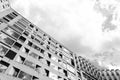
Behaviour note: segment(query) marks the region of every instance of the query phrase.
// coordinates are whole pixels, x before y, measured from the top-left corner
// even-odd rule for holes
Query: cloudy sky
[[[120,18],[120,12],[119,7],[120,9],[120,4],[119,0],[10,0],[11,6],[17,11],[21,14],[39,27],[58,41],[63,44],[75,53],[84,57],[91,60],[93,63],[97,63],[101,66],[106,67],[110,69],[115,69],[119,68],[120,70],[120,61],[119,63],[120,57],[120,48],[119,50],[120,44]]]

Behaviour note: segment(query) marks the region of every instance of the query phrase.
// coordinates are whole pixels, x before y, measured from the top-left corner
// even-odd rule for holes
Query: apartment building
[[[103,80],[120,80],[120,70],[116,69],[117,70],[111,69],[113,70],[105,69],[103,70],[101,70],[101,75],[102,73],[101,77],[102,75]]]
[[[1,8],[0,17],[0,80],[81,80],[81,74],[80,72],[76,70],[75,58],[75,54],[69,50],[61,44],[47,34],[39,28],[33,24],[14,10],[15,9],[10,8],[8,0],[0,0],[0,10]],[[79,75],[77,74],[80,73]]]
[[[83,71],[83,75],[86,79],[87,77],[87,80],[102,80],[101,74],[101,70],[100,70],[92,64],[87,60],[84,58],[80,56],[78,58],[78,63],[79,61],[78,66],[80,71],[81,69]]]

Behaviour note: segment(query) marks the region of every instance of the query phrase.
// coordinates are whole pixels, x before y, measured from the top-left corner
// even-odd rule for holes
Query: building
[[[87,60],[84,58],[80,56],[78,58],[78,63],[79,61],[78,65],[79,63],[78,67],[79,65],[79,70],[82,70],[83,71],[83,75],[86,79],[87,77],[87,80],[102,80],[101,74],[100,70],[93,65]]]
[[[75,58],[75,54],[69,50],[61,44],[55,40],[50,36],[33,24],[10,7],[9,4],[8,0],[0,0],[0,24],[0,80],[81,80],[81,72],[77,71],[76,69]]]
[[[116,69],[117,70],[112,69],[112,70],[107,69],[105,70],[101,70],[101,72],[103,80],[120,80],[120,70]]]

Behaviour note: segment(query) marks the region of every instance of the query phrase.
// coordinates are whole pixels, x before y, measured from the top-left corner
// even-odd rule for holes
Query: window
[[[29,34],[28,30],[27,32],[26,30],[23,34],[26,36],[30,35]]]
[[[17,53],[11,50],[9,50],[5,56],[10,59],[13,60]]]
[[[50,61],[46,60],[47,64],[47,66],[50,66]]]
[[[29,25],[31,26],[29,27],[34,28],[34,25],[32,24]]]
[[[0,73],[4,73],[7,69],[9,67],[9,63],[6,62],[2,60],[0,62]]]
[[[8,21],[10,20],[5,17],[3,17],[3,20],[5,23],[10,22]],[[4,5],[3,6],[4,8]]]
[[[22,36],[20,36],[19,39],[23,44],[26,40],[26,38]]]
[[[60,53],[59,55],[61,59],[63,57],[64,56]]]
[[[17,24],[13,24],[12,28],[21,33],[24,31],[24,30],[20,28]]]
[[[71,65],[74,66],[75,66],[74,60],[72,58],[71,60]]]
[[[40,79],[34,76],[33,76],[32,80],[40,80]]]
[[[45,69],[45,74],[48,78],[49,76],[49,70]]]
[[[13,37],[17,39],[20,35],[17,33],[12,29],[8,27],[7,26],[4,30],[4,32]]]
[[[48,52],[48,56],[50,59],[52,55],[49,53]]]
[[[21,28],[25,29],[26,27],[23,22],[19,21],[17,21],[17,23]]]
[[[75,73],[75,69],[71,66],[68,64],[67,65],[67,69],[72,72]]]
[[[21,51],[28,54],[30,50],[28,48],[24,47],[23,46]]]
[[[31,80],[32,78],[32,76],[22,71],[19,73],[18,79],[19,78],[25,80]]]
[[[38,58],[39,61],[44,63],[44,58],[40,56]]]
[[[9,37],[3,33],[0,33],[0,37],[1,41],[9,45],[10,46],[14,44],[12,43],[16,42]]]
[[[13,46],[15,49],[20,50],[20,49],[22,46],[20,43],[16,42],[15,43]]]
[[[25,58],[21,56],[16,56],[18,57],[14,60],[22,64],[25,60]]]
[[[65,76],[68,76],[68,74],[67,70],[63,70]]]
[[[36,64],[36,69],[35,70],[39,73],[41,73],[41,66],[37,65]]]
[[[33,52],[32,51],[29,55],[36,59],[38,59],[39,56],[35,53]]]
[[[63,80],[62,77],[58,76],[58,80]]]
[[[32,42],[28,41],[27,45],[29,45],[30,47],[34,44]]]
[[[41,49],[40,52],[43,53],[46,51],[43,49]]]
[[[60,67],[58,67],[58,71],[61,73],[63,73],[63,69]]]
[[[11,15],[9,14],[5,16],[8,18],[10,19],[8,20],[12,20],[14,17]]]
[[[7,74],[12,76],[17,77],[18,74],[20,70],[19,69],[15,67],[11,67],[7,73]]]
[[[9,49],[0,44],[0,56],[4,56],[8,50]]]
[[[36,65],[32,62],[27,60],[24,62],[24,66],[25,65],[33,69],[34,69]]]
[[[12,12],[13,15],[17,16],[19,15],[15,12]]]

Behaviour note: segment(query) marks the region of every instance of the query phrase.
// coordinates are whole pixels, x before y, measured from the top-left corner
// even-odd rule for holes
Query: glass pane
[[[35,68],[35,64],[33,62],[26,60],[24,64],[25,65],[29,67],[34,69]]]
[[[0,38],[2,42],[6,43],[11,46],[14,42],[14,40],[13,40],[3,33],[0,33]]]
[[[10,59],[13,60],[17,53],[11,50],[9,50],[5,56]]]
[[[18,77],[21,79],[26,80],[31,80],[32,78],[32,76],[22,71],[21,71]]]
[[[29,55],[36,59],[38,59],[38,55],[36,53],[32,52],[29,54]]]
[[[9,66],[10,65],[6,62],[1,60],[0,63],[0,73],[4,73],[7,69]]]
[[[14,67],[11,67],[7,73],[7,74],[12,76],[17,77],[18,74],[20,70]]]
[[[8,27],[7,26],[4,30],[4,32],[5,32],[10,35],[14,37],[14,38],[18,38],[20,35],[10,28]]]
[[[7,48],[2,45],[0,45],[0,56],[4,56],[8,50]]]

